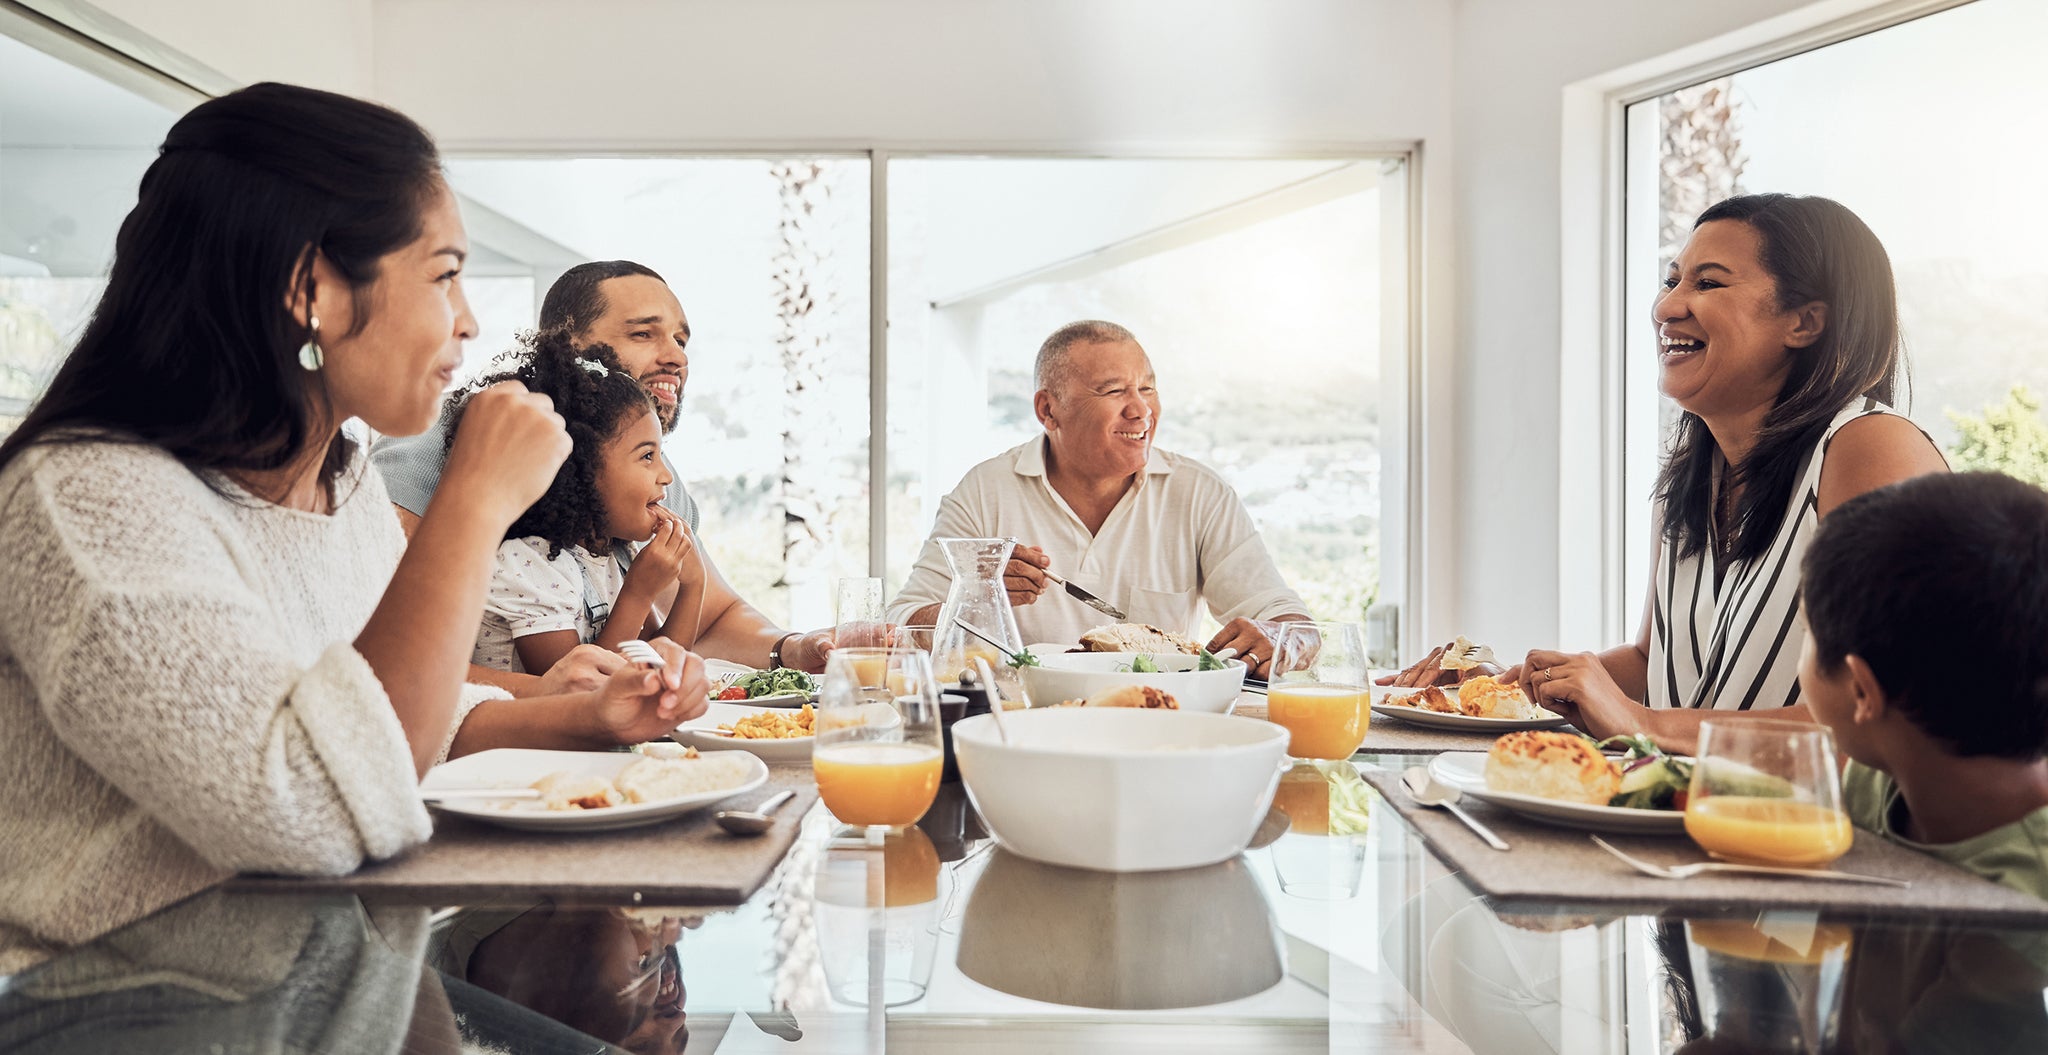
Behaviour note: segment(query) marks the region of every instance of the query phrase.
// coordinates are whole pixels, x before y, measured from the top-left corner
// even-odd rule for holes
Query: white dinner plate
[[[1548,717],[1529,719],[1479,717],[1431,711],[1422,708],[1381,703],[1374,703],[1371,710],[1376,714],[1426,727],[1464,731],[1505,733],[1513,731],[1557,728],[1568,724],[1568,719],[1546,711]]]
[[[655,824],[760,787],[769,778],[767,767],[759,758],[744,757],[745,779],[730,786],[671,799],[591,810],[548,811],[531,801],[509,803],[468,800],[434,803],[436,810],[508,828],[537,831],[606,831]],[[611,778],[642,755],[628,752],[586,752],[525,749],[493,749],[470,755],[434,767],[421,782],[421,791],[460,789],[525,789],[549,774],[560,772]]]
[[[1684,834],[1684,815],[1678,811],[1638,809],[1600,805],[1596,806],[1488,790],[1483,776],[1487,757],[1485,752],[1450,752],[1436,756],[1429,764],[1429,771],[1434,778],[1461,791],[1465,795],[1499,806],[1531,819],[1559,826],[1586,830],[1646,834]]]
[[[754,754],[767,762],[806,763],[811,760],[815,737],[810,736],[772,740],[736,738],[719,733],[718,726],[736,724],[739,720],[762,710],[758,702],[751,701],[719,701],[711,703],[706,713],[679,726],[672,735],[676,741],[704,750],[740,750]],[[870,712],[869,724],[885,727],[900,722],[900,713],[888,703],[870,703],[863,706]]]
[[[775,740],[735,738],[718,733],[718,726],[736,724],[739,720],[762,711],[765,707],[758,700],[742,701],[716,701],[711,703],[706,713],[685,723],[672,733],[676,741],[705,750],[722,750],[735,749],[749,752],[769,762],[807,762],[810,758],[815,737],[810,736]]]

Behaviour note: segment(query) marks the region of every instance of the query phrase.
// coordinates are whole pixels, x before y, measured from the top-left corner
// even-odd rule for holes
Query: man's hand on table
[[[1004,571],[1003,581],[1010,603],[1015,606],[1032,604],[1043,594],[1049,584],[1044,572],[1049,566],[1049,556],[1041,549],[1019,543],[1014,549]]]
[[[1278,632],[1278,623],[1239,617],[1224,625],[1207,647],[1210,652],[1219,652],[1225,648],[1236,648],[1238,658],[1246,663],[1246,674],[1257,678],[1265,676],[1273,654],[1271,635]]]

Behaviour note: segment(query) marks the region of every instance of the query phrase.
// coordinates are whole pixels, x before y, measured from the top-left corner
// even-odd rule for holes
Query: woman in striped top
[[[1652,312],[1659,339],[1661,390],[1683,410],[1658,480],[1655,572],[1638,639],[1594,655],[1535,650],[1512,672],[1532,697],[1596,736],[1643,732],[1668,750],[1691,753],[1701,719],[1751,712],[1811,720],[1799,697],[1797,668],[1805,630],[1798,597],[1800,560],[1819,518],[1855,495],[1948,466],[1927,435],[1890,408],[1901,359],[1895,292],[1888,257],[1873,233],[1850,211],[1829,199],[1769,194],[1734,197],[1708,208],[1670,269]]]

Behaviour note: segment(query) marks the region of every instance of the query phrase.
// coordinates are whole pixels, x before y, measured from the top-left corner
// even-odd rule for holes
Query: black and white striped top
[[[1726,564],[1717,587],[1713,566],[1713,542],[1698,554],[1681,560],[1672,544],[1665,543],[1656,570],[1648,687],[1648,706],[1742,710],[1779,708],[1799,703],[1798,667],[1806,628],[1798,597],[1802,560],[1818,523],[1818,489],[1826,447],[1846,423],[1869,414],[1893,412],[1873,398],[1853,401],[1836,416],[1803,464],[1787,510],[1769,549],[1757,559]]]

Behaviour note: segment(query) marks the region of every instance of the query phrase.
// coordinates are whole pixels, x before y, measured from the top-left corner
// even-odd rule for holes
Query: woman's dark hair
[[[652,396],[624,369],[608,344],[577,347],[568,333],[555,330],[521,334],[520,346],[500,357],[497,364],[506,367],[470,382],[442,413],[448,444],[452,446],[471,395],[490,385],[511,379],[551,399],[572,438],[572,450],[546,493],[522,514],[506,532],[505,538],[541,537],[551,543],[546,557],[553,560],[566,546],[579,545],[602,555],[607,538],[597,486],[599,458],[604,446],[641,412],[656,412]]]
[[[0,445],[0,469],[35,443],[107,440],[157,445],[194,470],[270,470],[288,463],[310,444],[328,445],[321,480],[330,486],[352,457],[346,436],[310,434],[326,413],[324,385],[296,361],[309,332],[288,309],[295,275],[309,275],[314,250],[331,262],[357,296],[356,328],[375,308],[364,300],[382,258],[420,237],[424,207],[443,184],[436,147],[420,125],[388,108],[333,93],[266,82],[202,103],[176,121],[141,181],[137,202],[120,226],[106,288],[76,345],[13,435]]]
[[[650,277],[665,282],[660,275],[647,266],[627,260],[585,262],[570,268],[554,281],[545,295],[539,312],[538,325],[541,330],[560,330],[574,335],[586,332],[592,323],[604,314],[608,306],[601,288],[603,283],[612,279],[636,275]]]
[[[1847,208],[1827,198],[1771,194],[1736,196],[1710,207],[1696,220],[1695,229],[1717,219],[1745,223],[1759,236],[1761,264],[1775,282],[1777,307],[1784,312],[1818,300],[1828,306],[1825,326],[1814,345],[1793,351],[1786,380],[1743,463],[1733,466],[1724,486],[1741,488],[1731,533],[1730,555],[1737,560],[1753,560],[1767,551],[1782,522],[1802,464],[1836,415],[1853,400],[1866,397],[1891,404],[1902,357],[1894,282],[1887,252],[1869,228]],[[1665,539],[1683,559],[1703,552],[1710,536],[1713,467],[1720,452],[1702,419],[1690,412],[1682,413],[1654,492],[1662,506]]]
[[[2048,493],[2001,473],[1923,475],[1852,498],[1822,520],[1805,556],[1800,587],[1804,611],[1820,669],[1834,672],[1850,653],[1867,662],[1893,707],[1930,738],[1955,755],[2035,759],[2048,752]]]

